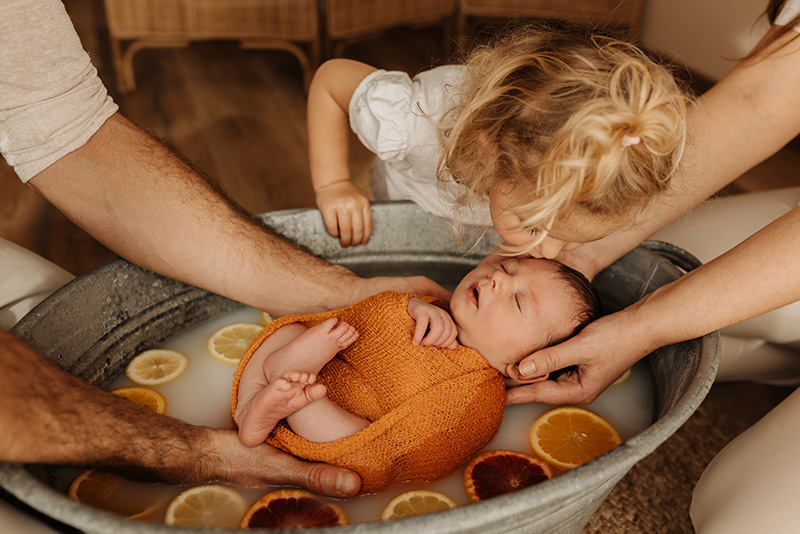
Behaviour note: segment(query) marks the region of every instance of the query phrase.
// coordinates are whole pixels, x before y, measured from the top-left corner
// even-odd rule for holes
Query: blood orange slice
[[[297,489],[283,489],[271,492],[258,499],[245,513],[240,523],[239,528],[260,529],[309,528],[342,525],[348,524],[347,518],[343,510],[338,505],[328,502],[308,491]]]
[[[465,487],[470,500],[474,502],[483,500],[537,484],[553,477],[553,472],[549,465],[535,457],[521,452],[506,450],[496,450],[483,453],[472,460],[465,469],[464,476]]]

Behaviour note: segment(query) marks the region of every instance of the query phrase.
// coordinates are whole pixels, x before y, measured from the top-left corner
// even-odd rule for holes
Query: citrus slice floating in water
[[[263,329],[263,325],[247,323],[236,323],[223,327],[210,336],[207,343],[208,353],[218,360],[225,363],[238,364],[243,355],[257,334]]]
[[[130,387],[116,388],[110,392],[116,395],[125,398],[136,404],[159,414],[164,414],[166,411],[167,403],[165,397],[159,392],[154,389],[147,387],[133,386],[135,387]]]
[[[623,383],[629,379],[632,374],[632,368],[629,368],[618,378],[610,385],[613,386],[617,386]]]
[[[337,505],[327,501],[305,490],[295,489],[283,489],[271,492],[258,499],[245,513],[239,525],[240,528],[261,529],[306,528],[323,527],[349,524],[347,518],[343,510]]]
[[[264,311],[262,311],[260,316],[262,321],[265,325],[267,325],[273,321],[273,317],[268,313]]]
[[[180,525],[233,528],[237,527],[246,508],[247,504],[243,497],[236,491],[228,487],[214,484],[194,487],[185,490],[176,496],[167,507],[164,517],[164,523],[168,525]]]
[[[414,490],[403,493],[392,499],[384,509],[381,515],[381,520],[387,520],[435,512],[452,508],[456,506],[455,502],[447,496],[439,492],[427,490]]]
[[[128,481],[112,473],[93,469],[89,469],[78,475],[69,486],[67,493],[68,497],[84,504],[133,519],[149,519],[162,504],[161,498],[153,498],[152,492],[142,491],[141,484]]]
[[[126,369],[126,375],[135,383],[148,386],[164,384],[175,379],[183,373],[188,365],[188,358],[183,353],[168,349],[152,349],[138,355],[130,361]]]
[[[583,464],[609,451],[622,442],[620,434],[609,422],[599,415],[587,409],[573,406],[562,406],[549,410],[538,417],[531,427],[529,437],[532,450],[542,458],[553,465],[568,470]]]
[[[465,469],[464,476],[465,487],[470,500],[475,502],[484,500],[537,484],[552,478],[553,474],[551,467],[544,462],[531,455],[516,451],[504,450],[487,451],[473,459]]]

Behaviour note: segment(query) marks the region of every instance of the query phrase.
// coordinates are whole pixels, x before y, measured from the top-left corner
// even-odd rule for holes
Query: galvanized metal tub
[[[719,358],[719,341],[717,333],[660,349],[647,357],[656,383],[656,419],[649,427],[602,457],[543,484],[497,498],[438,513],[401,520],[312,530],[321,533],[351,534],[360,533],[396,534],[410,532],[437,534],[452,533],[484,534],[501,532],[578,534],[618,481],[638,462],[673,434],[701,403],[713,382]],[[44,301],[11,331],[71,373],[102,387],[111,381],[134,355],[201,321],[241,305],[227,299],[146,271],[118,258],[74,280]],[[459,247],[450,226],[408,202],[375,204],[374,209],[374,233],[369,245],[343,249],[326,232],[319,211],[308,209],[275,212],[261,216],[266,225],[323,258],[345,265],[363,276],[424,274],[451,288],[495,246],[487,237],[474,244],[474,236],[463,236],[463,245]],[[184,529],[129,520],[74,502],[48,486],[36,466],[1,464],[0,485],[35,512],[90,534],[170,534]],[[608,312],[620,309],[699,264],[693,257],[676,247],[651,241],[623,258],[597,276],[594,282]],[[192,529],[204,532],[228,532],[220,529]]]

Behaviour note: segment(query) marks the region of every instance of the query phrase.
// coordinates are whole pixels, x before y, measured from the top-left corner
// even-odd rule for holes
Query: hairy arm
[[[232,204],[167,148],[117,113],[109,119],[84,146],[62,158],[30,180],[30,184],[73,221],[122,257],[145,268],[256,307],[280,314],[320,311],[342,307],[384,289],[411,290],[447,296],[438,285],[422,277],[362,279],[343,267],[334,265],[304,252],[297,246],[277,236]]]
[[[327,495],[342,497],[356,493],[360,485],[358,475],[332,466],[301,461],[265,445],[249,448],[240,444],[236,432],[191,425],[177,419],[155,414],[124,399],[91,386],[51,364],[27,345],[10,334],[0,330],[0,404],[4,407],[0,412],[0,460],[12,462],[108,466],[146,478],[173,484],[198,484],[212,481],[249,486],[266,486],[272,484],[298,484]]]

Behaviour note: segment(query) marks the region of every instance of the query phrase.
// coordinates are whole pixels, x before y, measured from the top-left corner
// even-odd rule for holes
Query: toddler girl
[[[463,64],[437,67],[411,78],[403,72],[386,72],[352,60],[334,59],[320,66],[309,89],[308,114],[311,174],[318,205],[331,235],[340,237],[342,245],[367,243],[371,232],[371,212],[366,194],[351,183],[347,157],[349,126],[377,157],[370,172],[372,190],[377,200],[410,199],[429,212],[463,224],[494,225],[507,252],[552,257],[561,251],[621,229],[624,217],[642,208],[652,196],[666,188],[684,147],[686,96],[668,70],[630,43],[599,35],[584,27],[527,26],[513,30],[470,52]],[[587,230],[581,222],[590,216],[605,222]]]

